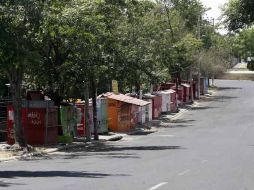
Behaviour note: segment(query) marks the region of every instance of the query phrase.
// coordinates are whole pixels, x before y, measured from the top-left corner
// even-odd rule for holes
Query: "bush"
[[[254,71],[254,60],[250,61],[249,61],[247,65],[247,68],[252,71]]]

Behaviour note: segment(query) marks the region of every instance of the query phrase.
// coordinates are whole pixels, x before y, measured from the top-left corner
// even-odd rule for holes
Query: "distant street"
[[[254,81],[234,81],[216,80],[215,85],[219,87],[215,95],[204,100],[196,107],[184,113],[176,122],[167,124],[170,127],[159,128],[159,132],[148,135],[137,135],[129,136],[121,141],[98,145],[98,147],[82,150],[71,151],[67,153],[61,152],[37,160],[15,161],[0,163],[0,189],[19,190],[158,190],[254,190],[254,87]]]
[[[247,63],[243,62],[244,63],[239,63],[235,65],[232,69],[230,69],[225,73],[221,76],[220,75],[220,79],[224,79],[239,80],[254,80],[254,71],[249,71],[251,70],[247,69]]]

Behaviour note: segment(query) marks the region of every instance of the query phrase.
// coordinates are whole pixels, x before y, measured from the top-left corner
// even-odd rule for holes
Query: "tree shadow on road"
[[[169,118],[165,118],[167,117],[163,118],[162,118],[160,123],[155,127],[160,128],[175,128],[179,127],[180,128],[192,126],[189,124],[196,121],[192,119],[180,119],[172,120]]]
[[[52,154],[47,154],[41,157],[24,158],[19,160],[26,161],[33,161],[37,160],[54,159],[58,158],[61,159],[68,159],[66,160],[75,159],[80,159],[86,157],[95,157],[99,159],[140,159],[140,156],[137,154],[141,151],[164,151],[171,150],[184,149],[183,147],[179,146],[126,146],[116,145],[116,144],[103,141],[97,141],[99,142],[94,142],[90,144],[82,143],[74,147],[68,147],[68,146]]]
[[[106,159],[104,158],[113,159],[111,158],[120,159],[138,159],[140,158],[138,154],[139,151],[166,151],[171,150],[184,149],[180,146],[124,146],[108,144],[107,142],[98,142],[96,143],[91,144],[88,146],[80,145],[79,147],[67,149],[69,148],[67,148],[61,151],[62,152],[67,153],[67,155],[63,157],[65,158],[63,159],[77,159],[84,156],[92,156],[97,158],[101,158]],[[57,154],[54,155],[57,156]]]
[[[217,87],[216,90],[220,91],[233,90],[241,90],[244,88],[236,87]]]
[[[94,172],[78,171],[80,172],[74,171],[27,171],[22,170],[18,171],[0,171],[0,178],[13,178],[24,177],[28,178],[43,177],[69,177],[74,178],[72,177],[85,178],[103,178],[111,176],[116,177],[128,176],[130,175],[122,174],[114,174],[100,173]],[[2,184],[3,186],[9,184]]]
[[[2,181],[0,181],[0,187],[9,187],[13,185],[24,185],[26,184],[18,183],[13,183]]]
[[[94,143],[84,149],[87,152],[104,152],[102,153],[109,152],[114,152],[131,151],[159,151],[168,150],[181,149],[181,147],[179,146],[126,146],[114,145],[102,142],[96,142],[98,143]],[[68,148],[63,151],[73,151],[75,152],[75,149],[68,149]],[[78,149],[79,152],[82,149]]]
[[[239,98],[239,97],[234,96],[230,96],[220,95],[222,96],[217,95],[216,96],[212,96],[204,97],[199,101],[204,102],[220,101],[223,102],[225,100],[227,100]]]
[[[189,109],[192,110],[203,110],[212,109],[219,108],[217,107],[205,106],[201,106],[199,107],[193,107]]]
[[[193,125],[189,125],[177,124],[178,125],[173,124],[172,126],[171,124],[171,128],[182,128],[191,127]]]
[[[83,150],[79,150],[81,151],[65,151],[69,154],[63,156],[63,158],[67,160],[72,159],[80,159],[82,157],[94,157],[104,159],[140,159],[140,157],[135,154],[119,153],[111,153],[113,152],[108,153],[94,152],[90,152]],[[57,156],[56,154],[55,156]]]
[[[169,121],[172,123],[188,123],[196,121],[197,120],[189,119],[176,119],[178,120]]]

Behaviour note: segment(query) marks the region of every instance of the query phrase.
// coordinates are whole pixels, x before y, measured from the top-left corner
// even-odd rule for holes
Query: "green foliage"
[[[201,64],[201,68],[202,72],[205,76],[213,77],[221,74],[226,71],[226,69],[230,68],[232,59],[231,55],[232,47],[231,39],[229,37],[225,37],[217,35],[214,35],[212,39],[213,39],[213,45],[208,49],[203,49],[199,55]]]
[[[7,98],[8,94],[8,86],[7,88],[6,84],[9,84],[8,78],[2,73],[0,75],[0,99],[3,98]]]
[[[224,11],[225,23],[227,23],[228,29],[234,31],[239,31],[239,29],[245,28],[252,25],[254,21],[254,11],[253,13],[254,7],[254,1],[252,0],[230,0],[228,4],[224,7]]]
[[[201,30],[205,36],[200,40],[197,39],[197,24],[199,16],[204,13],[204,8],[200,2],[196,0],[168,1],[162,0],[155,2],[147,0],[100,0],[96,1],[84,0],[65,0],[63,1],[56,0],[52,1],[45,1],[41,4],[39,3],[38,13],[43,13],[43,18],[39,15],[31,18],[38,20],[36,31],[39,27],[39,33],[23,31],[32,35],[27,37],[32,42],[30,47],[25,46],[24,50],[37,50],[41,60],[36,64],[31,64],[26,68],[25,83],[27,88],[44,90],[50,97],[56,101],[60,101],[63,99],[82,97],[84,82],[95,80],[96,85],[99,85],[98,93],[110,90],[111,79],[115,79],[119,81],[119,86],[122,91],[130,91],[133,86],[146,85],[168,81],[173,73],[179,70],[184,70],[191,66],[197,66],[197,56],[200,49],[205,48],[208,50],[217,43],[213,38],[214,28],[208,23],[202,26]],[[6,55],[1,57],[7,59]]]
[[[41,15],[41,4],[38,2],[28,0],[28,1],[21,0],[19,1],[11,1],[5,0],[1,1],[0,8],[0,68],[5,71],[10,71],[10,68],[16,67],[21,67],[25,69],[25,65],[27,64],[36,57],[36,53],[33,50],[33,44],[35,40],[36,36],[36,32],[39,28]]]
[[[203,13],[205,9],[201,3],[197,0],[172,0],[174,7],[180,14],[180,15],[185,22],[186,27],[190,30],[191,30],[195,29],[198,24],[198,20],[199,16]]]
[[[106,37],[105,30],[105,25],[103,21],[103,16],[98,13],[99,4],[97,2],[93,2],[82,0],[78,1],[68,1],[68,3],[48,4],[45,10],[45,14],[43,22],[41,26],[41,31],[39,38],[38,48],[43,59],[38,68],[31,68],[29,76],[33,76],[27,81],[36,81],[36,84],[35,88],[42,88],[49,96],[57,101],[61,101],[62,97],[66,99],[79,97],[83,94],[81,88],[84,84],[84,82],[91,73],[95,73],[95,71],[103,71],[97,67],[102,58],[102,50],[103,46],[101,44]]]
[[[254,60],[252,60],[248,62],[247,67],[249,70],[254,71]]]
[[[252,29],[247,29],[242,31],[237,35],[235,36],[234,41],[233,47],[234,47],[235,54],[242,57],[243,58],[247,59],[247,57],[253,57],[254,55],[254,29],[250,28]]]
[[[26,0],[15,1],[9,0],[4,0],[0,2],[0,72],[7,76],[9,80],[14,110],[14,120],[15,140],[21,147],[25,147],[26,143],[22,126],[21,116],[22,116],[21,110],[22,102],[22,81],[25,71],[30,67],[32,63],[36,63],[38,53],[34,50],[36,38],[37,37],[41,19],[42,17],[42,10],[43,6],[40,1]]]

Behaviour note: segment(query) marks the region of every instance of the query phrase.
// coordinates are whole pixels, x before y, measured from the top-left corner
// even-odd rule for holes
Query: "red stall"
[[[33,145],[57,144],[58,128],[58,112],[57,107],[54,106],[52,101],[23,101],[22,110],[22,124],[26,140],[28,144]],[[14,117],[13,106],[9,105],[7,109],[8,113],[8,117],[7,142],[9,144],[15,144],[14,133]]]
[[[194,98],[193,93],[193,81],[189,82],[190,87],[189,92],[189,98],[190,102],[193,102]]]
[[[184,91],[182,86],[178,85],[178,89],[177,90],[176,86],[172,87],[173,90],[176,91],[177,95],[177,106],[182,106],[183,104],[183,96],[184,92],[182,91]]]
[[[182,83],[181,85],[183,88],[183,102],[185,103],[189,103],[190,101],[190,97],[189,99],[190,95],[190,85],[186,83]]]
[[[196,99],[197,97],[197,85],[196,81],[193,81],[192,84],[192,88],[193,98]]]
[[[170,89],[170,90],[167,91],[170,92],[170,101],[171,99],[170,108],[170,112],[177,112],[177,95],[175,90]]]
[[[85,103],[84,102],[80,102],[75,104],[81,111],[81,123],[78,123],[77,126],[77,134],[79,137],[83,137],[85,134],[85,115],[84,117],[85,109],[84,111],[85,107]],[[93,107],[91,102],[89,102],[89,125],[92,126],[93,124]]]
[[[161,116],[162,108],[162,96],[158,95],[146,94],[142,97],[144,97],[144,99],[152,99],[152,119],[157,119]]]

